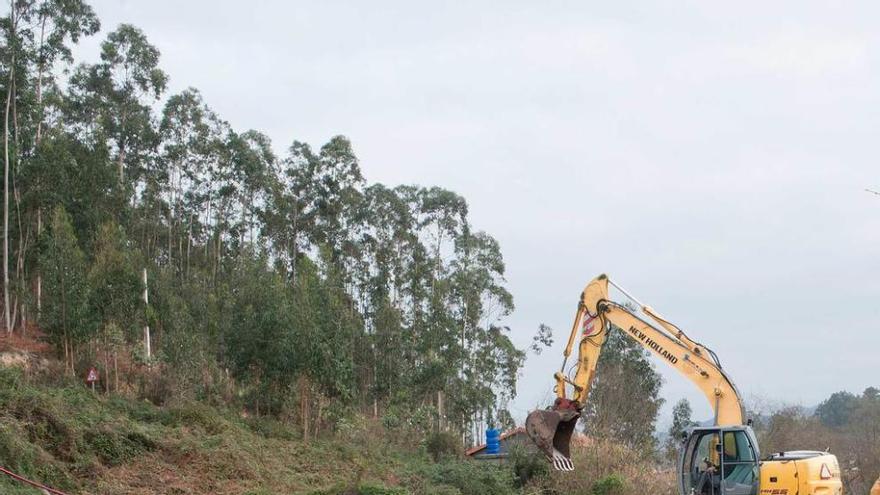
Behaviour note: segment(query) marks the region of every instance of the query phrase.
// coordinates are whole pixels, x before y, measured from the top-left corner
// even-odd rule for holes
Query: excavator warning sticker
[[[592,334],[594,329],[594,323],[596,319],[595,317],[588,315],[583,319],[583,335],[588,336]]]
[[[631,326],[628,331],[646,346],[653,350],[662,357],[674,365],[678,362],[678,358],[667,351],[663,347],[640,330],[633,326]]]
[[[760,493],[763,495],[786,495],[789,493],[789,489],[785,488],[777,488],[773,489],[762,489]]]

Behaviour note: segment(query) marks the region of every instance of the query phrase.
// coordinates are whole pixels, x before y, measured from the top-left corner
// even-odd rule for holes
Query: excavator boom
[[[716,356],[709,349],[690,339],[680,330],[649,307],[639,304],[639,309],[655,321],[655,325],[638,316],[628,307],[610,299],[608,293],[611,280],[604,274],[591,281],[583,290],[564,354],[562,369],[554,375],[557,399],[551,409],[534,411],[526,419],[527,432],[536,444],[552,461],[556,468],[566,470],[573,469],[570,457],[569,444],[572,433],[588,397],[603,346],[609,332],[618,329],[634,341],[691,380],[703,393],[715,412],[715,424],[722,426],[744,424],[744,411],[737,389],[723,370]],[[575,344],[579,345],[577,360],[573,365],[573,378],[566,374],[566,368]]]

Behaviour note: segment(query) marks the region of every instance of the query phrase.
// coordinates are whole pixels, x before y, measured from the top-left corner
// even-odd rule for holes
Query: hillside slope
[[[410,489],[433,490],[424,469],[429,459],[415,448],[408,452],[381,435],[369,423],[353,424],[332,438],[304,443],[289,429],[275,420],[248,418],[193,401],[166,408],[120,397],[103,398],[78,384],[60,380],[55,384],[36,383],[17,368],[0,368],[0,466],[70,493],[155,494],[177,494],[190,493],[233,494],[308,493],[319,490],[329,493],[362,484],[371,493],[383,493],[378,487],[406,486]],[[1,493],[38,493],[3,478],[0,482]]]

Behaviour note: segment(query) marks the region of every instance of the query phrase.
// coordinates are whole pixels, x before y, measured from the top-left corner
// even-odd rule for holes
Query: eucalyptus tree
[[[349,234],[361,199],[362,189],[365,182],[360,169],[359,163],[347,138],[336,135],[315,154],[307,145],[297,145],[292,150],[292,160],[298,164],[296,178],[300,183],[298,188],[306,201],[304,215],[311,219],[310,241],[316,246],[323,245],[329,249],[330,258],[333,262],[342,261],[351,239]]]
[[[257,411],[278,413],[285,397],[290,394],[298,376],[306,366],[307,354],[302,346],[309,343],[302,340],[295,320],[301,308],[297,307],[281,276],[268,269],[265,257],[244,253],[234,265],[231,275],[235,290],[224,332],[224,340],[226,344],[226,357],[236,377],[246,384],[253,386],[254,392],[249,399]]]
[[[233,166],[230,185],[235,188],[238,207],[238,241],[240,245],[249,244],[253,247],[257,240],[255,236],[264,209],[276,179],[276,158],[272,148],[270,139],[264,134],[254,130],[249,130],[230,139],[230,147],[233,154]]]
[[[173,264],[176,249],[180,270],[188,268],[195,230],[199,226],[199,219],[208,202],[208,187],[213,168],[217,162],[217,153],[225,136],[224,123],[204,102],[199,91],[193,88],[188,88],[182,92],[171,96],[165,104],[160,125],[162,149],[155,171],[158,181],[162,186],[167,214],[167,230],[166,261],[169,265]]]
[[[100,23],[92,7],[81,0],[41,0],[33,3],[31,9],[30,49],[34,54],[32,62],[36,67],[30,70],[35,73],[36,81],[32,82],[35,94],[32,120],[36,122],[33,138],[34,155],[39,154],[45,126],[46,114],[46,96],[47,90],[57,109],[58,94],[56,77],[58,65],[68,65],[73,63],[72,46],[79,42],[81,37],[93,35],[100,29]],[[36,205],[24,214],[27,219],[29,212],[34,216],[36,236],[41,235],[43,223],[42,219],[43,203],[38,201]],[[39,314],[42,303],[42,276],[37,270],[34,287],[37,310]],[[19,264],[24,265],[28,236],[19,231],[19,236],[26,240],[19,242]],[[38,189],[46,188],[38,179],[36,184],[30,185]],[[39,179],[39,174],[31,174]]]
[[[288,149],[287,155],[279,162],[274,179],[270,184],[268,200],[270,205],[263,211],[262,221],[266,236],[270,239],[272,249],[279,267],[286,271],[289,280],[295,283],[298,279],[297,275],[298,261],[301,256],[314,251],[314,227],[317,210],[315,206],[312,174],[318,159],[309,145],[295,140]]]
[[[434,278],[438,280],[443,276],[442,256],[444,247],[448,244],[452,244],[463,231],[467,223],[468,206],[466,200],[454,192],[438,187],[432,187],[419,191],[419,201],[418,216],[421,228],[428,236],[427,241],[432,248],[435,266]]]
[[[117,358],[123,344],[134,342],[137,338],[145,316],[145,310],[141,296],[144,287],[140,275],[136,254],[132,251],[125,234],[121,227],[113,222],[107,222],[99,228],[95,244],[95,258],[88,275],[90,290],[90,308],[98,326],[99,336],[104,346],[105,369],[114,371],[115,384],[118,389],[118,377]],[[105,380],[105,386],[109,392],[109,380]]]
[[[434,403],[438,413],[438,426],[443,427],[443,415],[444,391],[448,387],[450,377],[449,370],[456,360],[450,356],[455,353],[457,331],[455,323],[448,306],[451,287],[446,260],[451,252],[455,239],[461,236],[467,224],[467,204],[464,198],[453,192],[439,187],[418,190],[416,198],[418,202],[416,211],[417,229],[430,254],[430,288],[425,306],[423,330],[420,334],[424,336],[419,343],[425,360],[425,367],[421,370],[420,379],[422,386],[434,391]]]
[[[166,88],[167,76],[158,66],[160,53],[158,49],[151,45],[141,30],[129,24],[123,24],[109,34],[101,46],[100,62],[93,65],[84,64],[77,68],[70,80],[70,109],[76,128],[97,143],[107,140],[112,144],[112,152],[117,169],[119,183],[124,189],[133,187],[158,143],[158,135],[151,110],[151,105],[160,98]],[[127,174],[130,181],[125,181]]]
[[[11,333],[13,328],[11,313],[9,266],[10,236],[9,220],[10,206],[10,175],[14,173],[13,167],[17,168],[21,141],[21,130],[19,116],[19,107],[23,96],[28,93],[27,80],[33,51],[28,50],[27,40],[30,36],[28,26],[33,6],[31,2],[11,0],[9,4],[10,10],[8,15],[0,19],[4,36],[2,55],[3,82],[5,97],[5,108],[3,114],[4,163],[3,184],[3,304],[5,329]]]
[[[292,146],[288,156],[281,161],[276,175],[269,188],[268,203],[262,214],[264,233],[270,242],[277,268],[286,274],[288,281],[296,283],[297,278],[297,261],[301,253],[308,250],[308,226],[309,218],[304,214],[306,206],[303,183],[300,176],[302,169],[294,157],[298,154],[297,147],[306,145],[295,142]]]
[[[405,387],[405,377],[412,374],[415,355],[414,341],[406,329],[404,289],[412,258],[411,251],[419,248],[419,240],[415,233],[415,219],[408,205],[395,191],[381,184],[372,184],[364,190],[362,206],[355,221],[359,227],[356,241],[361,255],[361,268],[357,273],[359,292],[364,296],[363,312],[367,334],[366,350],[373,359],[367,374],[369,381],[367,388],[371,390],[373,400],[372,409],[374,415],[378,415],[380,402],[387,402],[395,391]]]
[[[665,454],[668,460],[672,463],[676,462],[680,451],[680,447],[682,443],[682,437],[688,430],[688,429],[698,424],[692,418],[692,409],[688,400],[683,398],[676,402],[672,411],[672,423],[667,432],[667,438],[665,442]]]
[[[28,249],[34,245],[34,239],[42,230],[41,209],[36,209],[36,229],[31,225],[32,213],[22,203],[22,192],[19,182],[22,171],[34,155],[42,133],[44,108],[44,87],[53,87],[55,70],[59,62],[68,63],[72,60],[70,46],[78,41],[80,36],[92,34],[98,29],[98,22],[90,6],[78,0],[17,0],[9,3],[9,13],[0,20],[4,36],[0,65],[5,96],[4,129],[4,318],[10,331],[15,324],[16,314],[21,314],[21,322],[25,321],[25,300],[27,296],[25,265]],[[11,242],[15,242],[16,301],[10,300],[9,291],[11,282],[9,275]],[[10,226],[10,197],[15,201],[15,218]],[[39,273],[35,288],[38,307],[41,301]],[[16,312],[10,316],[10,309]]]
[[[449,309],[453,316],[458,332],[458,346],[449,345],[449,361],[457,363],[456,369],[460,370],[456,376],[449,376],[448,380],[458,385],[458,390],[452,396],[459,398],[477,394],[478,400],[471,401],[472,407],[481,406],[486,414],[492,414],[500,400],[510,399],[515,386],[515,372],[523,358],[522,353],[513,347],[506,335],[506,329],[499,324],[514,310],[513,297],[504,286],[505,266],[498,242],[485,232],[471,232],[470,226],[465,226],[462,234],[455,241],[455,257],[450,264],[451,291]],[[459,401],[462,410],[466,410],[467,404]],[[475,386],[479,388],[472,391],[467,389]],[[499,390],[498,396],[492,390]],[[472,410],[471,414],[481,411]]]
[[[227,128],[225,136],[216,147],[217,160],[210,170],[207,192],[209,199],[206,220],[212,223],[212,240],[213,256],[211,269],[214,279],[227,254],[232,260],[242,253],[242,249],[248,241],[255,241],[256,230],[261,218],[262,208],[266,205],[274,185],[276,161],[269,139],[263,134],[252,130],[239,134]]]
[[[70,217],[62,206],[57,206],[53,212],[49,231],[40,260],[40,266],[44,275],[47,303],[41,316],[40,323],[51,341],[63,356],[65,365],[65,371],[73,374],[74,370],[76,346],[87,338],[91,328],[90,313],[88,305],[89,295],[89,287],[86,276],[87,269],[85,256],[79,246]]]
[[[46,86],[54,87],[55,82],[55,68],[59,61],[67,65],[73,63],[71,45],[76,44],[82,36],[94,35],[100,28],[100,22],[91,6],[81,0],[43,0],[34,4],[33,11],[32,45],[36,53],[36,119],[37,123],[34,138],[37,146],[42,138],[44,119],[44,95]]]

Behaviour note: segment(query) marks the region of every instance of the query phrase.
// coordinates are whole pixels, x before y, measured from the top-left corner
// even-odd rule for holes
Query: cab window
[[[701,437],[697,449],[697,456],[699,460],[711,460],[715,451],[715,446],[718,442],[718,434],[706,434]]]
[[[744,431],[728,431],[723,433],[723,441],[720,449],[722,464],[722,485],[725,494],[736,495],[753,495],[757,492],[759,477],[758,465],[756,461],[754,452],[748,437]]]
[[[723,450],[724,462],[754,462],[754,453],[751,447],[746,434],[742,431],[729,431],[724,433]]]

